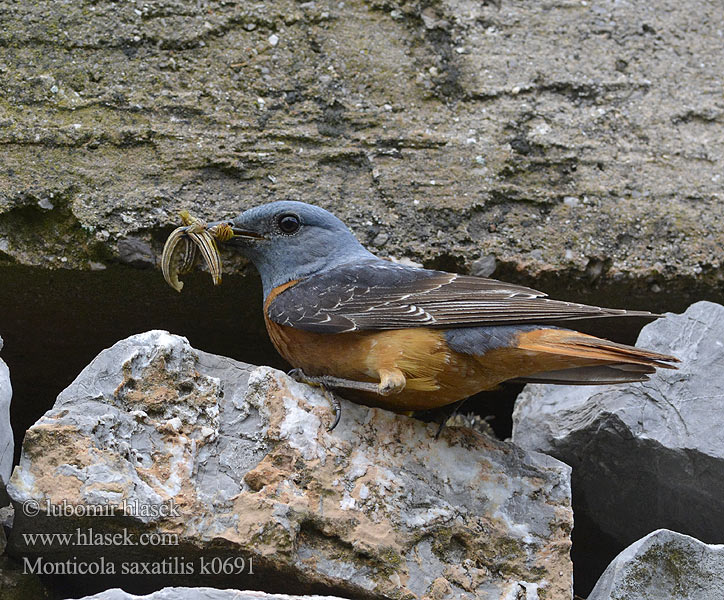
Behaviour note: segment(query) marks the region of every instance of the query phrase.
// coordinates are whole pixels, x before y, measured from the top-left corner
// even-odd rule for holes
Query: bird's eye
[[[278,218],[277,222],[280,230],[285,234],[290,235],[296,233],[299,229],[301,225],[300,220],[298,216],[293,214],[283,214]]]

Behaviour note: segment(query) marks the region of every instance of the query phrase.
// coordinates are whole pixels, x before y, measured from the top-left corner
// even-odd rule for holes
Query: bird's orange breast
[[[278,352],[293,366],[301,369],[308,375],[330,375],[352,380],[379,383],[381,369],[400,369],[406,377],[406,388],[400,393],[385,397],[374,394],[344,391],[339,393],[361,402],[399,411],[427,409],[448,404],[484,389],[486,384],[479,376],[479,365],[474,357],[449,350],[443,331],[420,327],[395,330],[363,331],[333,334],[316,333],[277,324],[268,317],[267,308],[276,296],[296,283],[292,281],[273,290],[265,301],[264,312],[265,323],[271,340]],[[488,389],[498,384],[500,379],[493,377],[497,381],[489,384]]]

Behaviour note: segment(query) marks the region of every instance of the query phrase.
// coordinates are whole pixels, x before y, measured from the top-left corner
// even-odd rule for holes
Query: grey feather
[[[601,385],[645,381],[649,380],[649,374],[654,373],[655,367],[648,365],[602,365],[596,366],[581,367],[535,374],[525,377],[517,378],[510,381],[522,383],[550,383],[574,385]]]
[[[268,309],[268,316],[273,322],[315,332],[334,333],[367,330],[394,329],[423,326],[435,328],[464,328],[494,325],[532,324],[588,318],[628,315],[655,317],[652,313],[609,309],[548,299],[544,294],[533,289],[488,279],[404,266],[372,257],[357,262],[340,265],[309,277],[284,291],[273,300]]]

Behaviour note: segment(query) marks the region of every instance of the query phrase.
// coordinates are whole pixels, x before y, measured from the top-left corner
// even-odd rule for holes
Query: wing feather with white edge
[[[549,299],[540,291],[495,280],[398,265],[380,259],[345,265],[311,276],[288,288],[272,300],[268,308],[268,318],[279,324],[319,333],[338,333],[367,330],[396,329],[414,327],[452,328],[512,324],[538,323],[613,316],[639,316],[653,318],[659,316],[648,312],[611,309]]]

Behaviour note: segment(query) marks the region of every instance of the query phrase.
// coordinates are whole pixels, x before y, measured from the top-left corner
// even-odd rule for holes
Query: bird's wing
[[[330,333],[415,327],[450,328],[509,324],[536,323],[598,317],[626,315],[655,317],[652,313],[602,308],[548,299],[543,293],[532,289],[495,280],[422,269],[377,260],[343,265],[309,277],[281,292],[267,305],[268,317],[276,323],[314,332]]]

